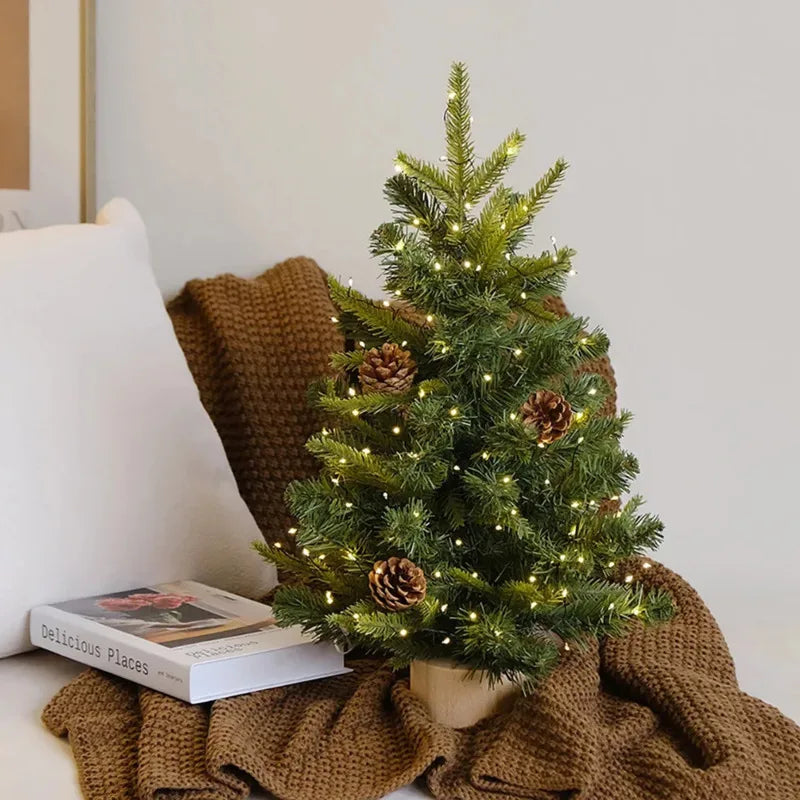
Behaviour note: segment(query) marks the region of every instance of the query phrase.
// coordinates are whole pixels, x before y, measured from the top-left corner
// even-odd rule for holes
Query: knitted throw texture
[[[534,695],[519,699],[511,712],[458,732],[436,724],[408,689],[407,680],[374,661],[355,661],[352,674],[193,706],[94,670],[87,670],[60,691],[43,712],[44,722],[55,735],[69,736],[86,800],[232,800],[246,797],[254,782],[283,800],[363,800],[380,797],[420,777],[439,800],[798,800],[800,796],[800,728],[773,708],[740,692],[725,641],[706,606],[684,581],[658,563],[648,570],[635,558],[621,567],[646,586],[660,586],[672,593],[678,613],[669,624],[647,627],[635,625],[625,637],[592,644],[585,652],[573,649]],[[334,313],[320,268],[310,259],[291,259],[252,281],[230,276],[191,282],[168,309],[202,399],[221,436],[242,493],[266,536],[280,540],[291,523],[281,500],[287,482],[313,473],[314,463],[303,451],[303,442],[322,423],[307,407],[307,383],[326,371],[329,353],[343,346],[329,319]],[[596,367],[614,385],[609,363],[603,359]]]

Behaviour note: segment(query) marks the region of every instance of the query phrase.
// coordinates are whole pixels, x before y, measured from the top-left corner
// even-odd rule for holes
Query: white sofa
[[[47,700],[84,667],[53,654],[35,650],[0,659],[0,800],[80,800],[81,795],[68,743],[49,734],[39,719]],[[795,671],[800,655],[800,632],[775,628],[771,620],[755,619],[745,596],[733,586],[729,596],[715,598],[724,615],[721,622],[735,656],[743,689],[779,706],[788,716],[800,721],[800,686]],[[29,569],[34,577],[38,571],[18,552],[14,561],[14,548],[23,548],[44,532],[24,518],[4,527],[3,486],[0,480],[0,638],[0,654],[4,653],[3,638],[19,636],[23,615],[4,628],[4,615],[16,614],[13,608],[22,589],[43,602],[62,600],[72,596],[107,590],[82,583],[91,579],[90,574],[80,577],[74,585],[57,574],[38,580],[23,581],[15,572]],[[237,494],[230,492],[231,475],[219,462],[221,445],[205,435],[201,454],[216,464],[212,471],[217,489],[228,487],[214,502],[229,507],[233,528],[245,527],[246,537],[255,535],[252,522],[244,514]],[[120,550],[124,557],[116,562],[113,548],[103,552],[101,564],[110,584],[106,589],[118,589],[131,568],[147,570],[147,563],[134,564],[136,552]],[[84,534],[83,527],[91,527],[91,509],[83,509],[74,529],[60,528],[64,536]],[[407,787],[390,795],[395,800],[429,797],[423,788]],[[81,543],[61,540],[53,543],[56,567],[62,566],[66,550]],[[139,226],[140,222],[131,207],[118,205],[116,211]],[[17,463],[2,449],[5,443],[0,435],[0,479],[4,460],[14,468]],[[182,525],[190,532],[196,528],[196,517],[182,518]],[[177,571],[159,578],[142,571],[142,578],[163,580],[180,576]],[[121,548],[138,533],[135,528],[116,544]],[[0,240],[0,297],[2,293],[3,263],[3,244]],[[173,557],[183,564],[184,552],[160,554],[159,558]],[[80,562],[91,562],[98,549],[90,549]],[[194,549],[191,554],[200,565],[204,552]],[[3,573],[3,559],[8,562],[11,553],[11,572]],[[174,515],[169,517],[169,532],[174,528]],[[157,569],[168,570],[171,565],[158,563]],[[150,480],[153,476],[147,471],[141,480]],[[136,487],[127,486],[126,493],[135,493]],[[0,314],[0,337],[3,333],[3,320]],[[0,385],[0,412],[4,395]],[[238,576],[242,580],[253,580],[254,576]],[[17,585],[13,598],[9,587]],[[0,373],[0,383],[9,377]],[[148,517],[148,526],[158,521]],[[320,800],[347,800],[340,797]]]

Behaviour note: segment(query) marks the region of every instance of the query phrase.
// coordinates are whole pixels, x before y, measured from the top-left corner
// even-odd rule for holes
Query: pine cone
[[[386,560],[376,562],[369,574],[369,585],[372,596],[376,604],[387,611],[401,611],[411,607],[423,600],[426,594],[426,579],[422,569],[406,558],[401,558],[393,556]]]
[[[570,405],[564,397],[551,391],[542,389],[532,394],[521,408],[522,420],[525,425],[535,425],[539,432],[539,442],[543,444],[549,444],[561,438],[568,430],[572,417],[572,410]]]
[[[412,384],[417,371],[416,364],[412,358],[410,352],[393,343],[384,343],[380,350],[373,348],[365,354],[365,358],[359,369],[359,379],[364,393],[375,392],[398,394],[405,392]]]
[[[622,508],[622,504],[619,498],[605,498],[598,504],[597,513],[601,515],[613,515],[619,512]]]

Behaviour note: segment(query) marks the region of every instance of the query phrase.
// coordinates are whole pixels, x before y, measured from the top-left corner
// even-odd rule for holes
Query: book
[[[279,628],[269,606],[194,581],[183,580],[40,606],[31,611],[30,632],[32,644],[191,703],[196,703],[346,673],[343,654],[330,643],[317,643],[298,627]]]

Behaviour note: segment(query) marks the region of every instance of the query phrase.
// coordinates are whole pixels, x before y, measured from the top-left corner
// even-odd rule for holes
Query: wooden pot
[[[410,668],[410,690],[426,704],[434,720],[453,728],[469,727],[487,716],[509,710],[520,691],[518,686],[506,679],[497,682],[490,688],[487,674],[480,672],[471,673],[469,669],[443,659],[426,661],[422,660],[413,661]]]

